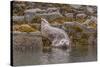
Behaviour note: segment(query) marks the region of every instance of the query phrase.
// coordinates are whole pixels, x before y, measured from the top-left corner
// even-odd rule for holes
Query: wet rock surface
[[[40,51],[42,48],[42,39],[39,32],[34,33],[30,33],[22,32],[24,33],[20,32],[13,32],[13,44],[12,44],[14,49],[18,50],[19,51],[26,51],[24,50],[28,51],[27,50]]]

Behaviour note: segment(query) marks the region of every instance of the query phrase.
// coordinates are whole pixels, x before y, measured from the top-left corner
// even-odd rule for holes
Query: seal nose
[[[42,21],[45,21],[43,20],[45,19],[41,18]]]
[[[42,18],[41,19],[42,21],[46,23],[48,23],[48,21],[46,19]]]
[[[47,21],[43,18],[40,19],[45,22]]]

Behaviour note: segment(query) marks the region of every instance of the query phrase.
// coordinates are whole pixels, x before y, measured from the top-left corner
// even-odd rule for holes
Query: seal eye
[[[63,40],[62,43],[64,42]]]

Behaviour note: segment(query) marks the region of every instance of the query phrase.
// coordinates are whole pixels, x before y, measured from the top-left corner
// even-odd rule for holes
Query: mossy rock
[[[49,20],[50,23],[52,23],[56,22],[60,24],[62,24],[68,20],[68,19],[64,17],[60,17],[52,20]]]
[[[35,24],[30,23],[29,25],[33,28],[37,30],[40,30],[41,25],[38,23],[33,23]]]
[[[27,24],[23,24],[19,27],[18,31],[23,32],[33,32],[38,31]]]
[[[82,32],[84,30],[82,29],[78,26],[73,26],[72,28],[77,32]]]
[[[85,19],[76,19],[75,21],[82,23],[83,23],[87,20]]]
[[[89,35],[90,34],[82,33],[81,38],[86,39],[88,39]]]
[[[91,23],[90,22],[89,27],[96,29],[97,28],[97,24],[95,23]]]
[[[24,21],[14,21],[11,23],[19,25],[24,24],[26,23],[25,19]]]
[[[79,41],[79,44],[82,45],[87,45],[88,44],[88,40],[86,39],[82,39],[82,37]]]
[[[21,25],[16,24],[16,26],[14,23],[13,28],[12,32],[13,31],[18,31],[20,26]]]
[[[36,17],[32,19],[31,23],[41,23],[41,17],[40,16],[36,16]]]

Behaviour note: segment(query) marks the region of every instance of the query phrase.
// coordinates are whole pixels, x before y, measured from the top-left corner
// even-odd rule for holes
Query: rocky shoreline
[[[22,47],[24,46],[31,47],[35,49],[35,47],[41,48],[43,44],[41,36],[42,35],[38,32],[41,30],[40,25],[41,27],[41,22],[40,18],[42,17],[46,19],[50,24],[50,25],[64,30],[69,37],[71,41],[71,44],[75,46],[79,46],[90,45],[92,44],[95,45],[97,44],[97,6],[93,5],[94,6],[88,5],[80,5],[64,4],[59,4],[55,3],[55,4],[50,3],[46,3],[30,2],[13,2],[13,8],[12,18],[13,28],[12,32],[13,38],[13,45],[16,46],[18,45],[19,46],[23,49],[27,47]],[[39,5],[41,6],[38,6]]]

